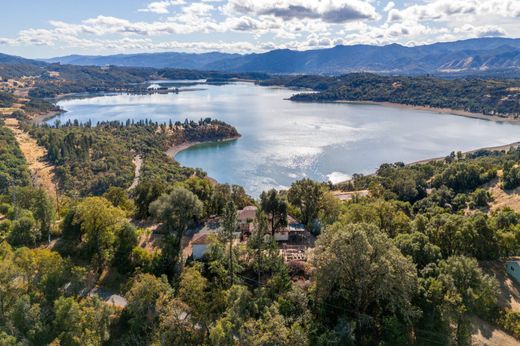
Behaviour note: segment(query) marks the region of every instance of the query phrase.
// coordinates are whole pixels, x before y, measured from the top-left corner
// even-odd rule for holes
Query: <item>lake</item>
[[[201,168],[220,182],[232,183],[244,186],[249,193],[256,197],[265,189],[287,187],[295,180],[306,177],[321,181],[330,180],[334,182],[345,180],[355,173],[371,173],[382,163],[399,161],[407,163],[429,158],[448,155],[452,151],[466,151],[482,147],[501,145],[520,140],[520,127],[512,124],[487,121],[431,112],[371,105],[346,104],[298,103],[287,100],[295,91],[283,88],[257,86],[250,83],[235,83],[223,85],[196,85],[177,94],[125,95],[109,95],[78,99],[62,100],[57,104],[68,111],[58,117],[62,122],[77,119],[82,122],[93,120],[91,122],[147,118],[162,122],[210,117],[225,121],[235,126],[242,135],[238,141],[216,144],[206,144],[192,147],[178,154],[176,158],[182,165]],[[48,121],[53,123],[56,118]]]

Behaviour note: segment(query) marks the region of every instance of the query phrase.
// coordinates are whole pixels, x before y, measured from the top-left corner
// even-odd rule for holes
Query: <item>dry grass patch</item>
[[[30,136],[20,128],[18,120],[11,118],[6,118],[5,123],[6,127],[10,129],[13,133],[28,164],[35,185],[44,189],[55,202],[57,201],[57,190],[54,181],[54,174],[53,172],[54,166],[45,160],[47,153],[46,149],[38,145],[35,139]]]

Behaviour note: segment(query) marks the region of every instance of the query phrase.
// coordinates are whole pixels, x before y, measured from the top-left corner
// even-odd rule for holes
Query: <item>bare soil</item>
[[[56,202],[57,200],[57,190],[54,181],[54,174],[53,172],[54,166],[47,162],[45,159],[47,153],[46,149],[38,145],[35,139],[30,136],[20,128],[18,120],[11,118],[7,118],[5,121],[6,127],[10,129],[13,133],[28,164],[32,176],[33,182],[36,186],[40,187],[47,191],[50,197]]]

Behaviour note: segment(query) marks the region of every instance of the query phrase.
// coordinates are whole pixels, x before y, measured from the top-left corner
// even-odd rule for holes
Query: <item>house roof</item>
[[[246,220],[251,219],[249,220],[254,220],[256,216],[257,207],[255,206],[248,206],[243,209],[239,211],[238,212],[238,219],[241,220]]]
[[[201,234],[190,243],[193,245],[206,245],[210,243],[209,235],[211,235],[208,233],[203,233]]]

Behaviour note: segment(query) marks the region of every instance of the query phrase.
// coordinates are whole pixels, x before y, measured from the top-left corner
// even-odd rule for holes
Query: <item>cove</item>
[[[74,120],[94,122],[131,119],[138,120],[147,118],[159,122],[163,122],[210,117],[222,120],[236,127],[242,136],[238,141],[193,146],[179,153],[175,158],[183,165],[201,168],[220,182],[242,185],[252,196],[257,197],[261,191],[272,187],[285,188],[298,179],[306,177],[321,181],[337,182],[348,178],[355,173],[371,173],[382,163],[400,162],[409,163],[429,158],[447,155],[452,151],[466,151],[478,148],[508,144],[520,140],[520,129],[517,125],[462,117],[448,114],[363,104],[299,103],[287,100],[295,91],[284,88],[258,86],[243,82],[220,85],[199,84],[187,87],[177,94],[156,94],[134,95],[122,94],[63,100],[57,104],[68,111],[47,122]]]

